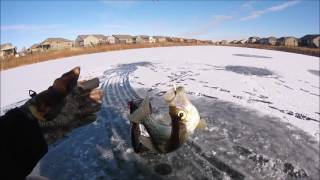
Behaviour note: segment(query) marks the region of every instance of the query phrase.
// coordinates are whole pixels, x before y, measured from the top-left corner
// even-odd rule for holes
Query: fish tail
[[[150,105],[150,101],[148,95],[142,102],[139,106],[134,112],[130,114],[129,119],[131,122],[138,123],[143,123],[151,113]]]

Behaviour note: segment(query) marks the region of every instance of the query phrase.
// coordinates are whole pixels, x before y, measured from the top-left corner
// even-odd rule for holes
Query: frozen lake
[[[319,58],[297,54],[257,49],[230,47],[202,46],[204,47],[177,47],[129,50],[78,56],[21,67],[1,72],[1,111],[23,103],[28,96],[28,89],[40,91],[48,87],[57,76],[75,66],[81,66],[81,80],[97,76],[105,92],[104,103],[96,122],[75,130],[56,144],[50,147],[49,153],[43,158],[34,172],[55,179],[148,179],[152,177],[158,179],[313,179],[319,178]],[[127,101],[148,94],[153,98],[152,102],[155,113],[168,113],[162,98],[163,93],[174,85],[184,86],[201,115],[208,123],[208,129],[196,132],[188,142],[177,151],[166,155],[156,155],[150,154],[138,155],[133,152],[130,143]]]

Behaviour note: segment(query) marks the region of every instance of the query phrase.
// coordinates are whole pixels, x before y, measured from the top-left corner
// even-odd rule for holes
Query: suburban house
[[[40,44],[34,44],[29,48],[27,49],[27,53],[36,53],[42,51],[42,48]]]
[[[218,45],[219,43],[219,41],[216,41],[212,40],[213,45]]]
[[[17,54],[16,47],[15,47],[10,43],[5,43],[7,44],[2,44],[0,47],[0,57],[3,58],[10,56],[15,56]]]
[[[258,37],[249,37],[247,42],[251,44],[254,44],[259,42],[260,38]]]
[[[149,43],[149,41],[150,37],[148,36],[142,35],[137,36],[133,37],[133,42],[139,44]]]
[[[73,46],[73,42],[70,40],[69,40],[62,38],[48,38],[41,43],[40,44],[41,48],[45,50],[48,49],[64,49],[71,48]]]
[[[187,41],[185,42],[190,43],[196,43],[197,42],[196,39],[187,39]]]
[[[166,37],[167,42],[173,42],[173,37]]]
[[[152,36],[150,36],[149,39],[149,43],[156,43],[156,39]]]
[[[213,44],[212,40],[205,40],[204,43],[209,44]]]
[[[237,40],[233,40],[229,43],[231,44],[235,44],[239,41]]]
[[[185,39],[186,41],[184,42],[188,43],[192,43],[193,40],[191,39]]]
[[[311,35],[306,35],[301,38],[300,37],[299,45],[308,47],[312,47],[319,48],[320,46],[319,47],[320,41],[320,35],[318,34],[313,34]]]
[[[161,36],[154,36],[152,37],[156,39],[156,42],[160,43],[167,42],[168,41],[167,37]]]
[[[219,42],[220,45],[224,45],[228,44],[228,41],[224,40],[223,40]]]
[[[107,42],[107,37],[101,34],[91,34],[89,35],[80,35],[76,38],[75,42],[75,46],[77,47],[90,46],[94,46],[104,44],[108,43]]]
[[[184,41],[181,42],[186,43],[188,42],[187,39],[183,38],[180,38]]]
[[[133,42],[133,37],[129,35],[112,35],[115,39],[117,43],[128,44],[132,44]]]
[[[263,38],[259,40],[260,45],[261,44],[268,45],[276,45],[277,39],[274,37],[269,37],[267,38]]]
[[[170,38],[172,39],[172,42],[176,42],[177,43],[181,42],[181,38],[174,37]]]
[[[237,44],[246,44],[247,42],[247,40],[243,39],[238,41],[237,40]]]
[[[107,36],[106,41],[108,44],[116,44],[117,42],[115,37],[113,36]]]
[[[275,44],[282,46],[298,46],[298,39],[294,37],[282,37],[278,39],[277,38],[277,43]]]
[[[186,41],[185,40],[184,38],[178,38],[180,40],[178,41],[182,43]]]

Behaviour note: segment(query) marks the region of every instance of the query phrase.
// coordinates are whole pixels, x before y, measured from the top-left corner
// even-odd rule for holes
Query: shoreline
[[[299,54],[312,56],[316,57],[320,57],[320,48],[295,47],[276,46],[255,44],[247,44],[243,45],[239,44],[215,45],[210,44],[206,43],[178,43],[171,42],[167,43],[143,44],[123,44],[105,45],[93,47],[80,47],[62,50],[55,50],[39,53],[26,55],[26,56],[17,57],[13,57],[8,59],[0,59],[0,71],[2,71],[18,67],[47,61],[54,60],[61,58],[71,57],[79,55],[91,54],[105,52],[125,50],[131,49],[152,48],[162,47],[185,46],[219,46],[240,47],[247,48],[262,49],[279,51]]]

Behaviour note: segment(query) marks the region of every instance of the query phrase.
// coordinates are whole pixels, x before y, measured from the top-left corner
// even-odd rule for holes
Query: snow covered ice
[[[54,179],[147,179],[151,177],[158,179],[318,179],[319,172],[319,58],[310,56],[267,50],[231,47],[201,46],[203,47],[176,47],[137,49],[77,56],[20,67],[1,72],[1,113],[24,102],[28,97],[28,90],[32,89],[38,92],[47,88],[56,77],[75,66],[81,66],[81,79],[87,79],[98,76],[105,93],[103,106],[96,122],[74,130],[63,139],[51,146],[49,152],[40,162],[33,172]],[[208,129],[204,131],[197,131],[185,145],[175,152],[165,155],[144,154],[139,156],[133,152],[130,143],[127,101],[133,98],[143,97],[148,93],[152,98],[154,113],[167,113],[167,108],[162,99],[164,92],[174,85],[183,85],[192,101],[208,124]]]

